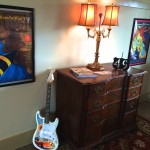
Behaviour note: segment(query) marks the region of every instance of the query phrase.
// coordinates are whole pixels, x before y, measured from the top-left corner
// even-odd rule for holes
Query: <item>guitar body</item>
[[[37,127],[35,133],[34,133],[32,141],[35,147],[40,150],[56,150],[58,147],[59,143],[58,138],[56,133],[56,129],[58,125],[58,119],[56,118],[54,122],[44,123],[44,118],[40,116],[40,112],[38,111],[36,114],[36,119]]]

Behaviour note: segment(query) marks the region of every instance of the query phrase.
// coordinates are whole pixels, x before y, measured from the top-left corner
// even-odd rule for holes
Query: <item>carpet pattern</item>
[[[137,122],[138,128],[147,134],[150,135],[150,122],[139,116],[137,118]]]

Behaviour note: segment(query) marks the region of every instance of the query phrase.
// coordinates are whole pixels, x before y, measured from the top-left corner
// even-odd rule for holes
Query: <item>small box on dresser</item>
[[[59,130],[61,135],[62,134],[74,148],[78,150],[83,149],[91,149],[91,147],[99,143],[102,143],[118,135],[136,128],[136,118],[139,98],[143,79],[144,71],[135,68],[131,68],[127,71],[113,69],[111,64],[104,64],[105,70],[113,72],[111,74],[99,75],[95,78],[90,78],[78,79],[70,72],[70,68],[61,69],[57,70],[56,110],[57,116],[60,121]]]

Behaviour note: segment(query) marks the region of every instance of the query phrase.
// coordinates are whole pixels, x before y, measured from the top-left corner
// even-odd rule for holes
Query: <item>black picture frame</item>
[[[14,85],[27,83],[36,81],[35,80],[35,69],[34,50],[35,45],[34,38],[34,9],[32,8],[21,7],[4,5],[0,5],[0,87]]]
[[[131,36],[129,50],[128,56],[129,62],[129,66],[133,66],[137,65],[146,64],[146,61],[148,53],[150,40],[150,19],[136,18],[134,18],[133,23],[132,31]]]

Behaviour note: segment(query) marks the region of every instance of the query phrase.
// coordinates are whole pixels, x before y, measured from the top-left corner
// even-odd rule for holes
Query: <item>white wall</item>
[[[36,127],[35,120],[35,112],[45,106],[46,92],[46,83],[47,69],[52,68],[60,68],[74,66],[85,65],[90,62],[92,62],[94,58],[95,48],[95,40],[91,39],[87,39],[86,30],[82,27],[76,26],[79,18],[80,6],[81,1],[69,0],[43,0],[45,1],[37,0],[1,0],[1,4],[28,7],[35,8],[35,65],[36,81],[33,83],[23,84],[11,86],[0,88],[0,117],[1,121],[0,126],[0,139],[4,139],[11,136],[27,131],[34,129]],[[133,18],[150,18],[150,11],[146,10],[126,7],[120,7],[120,15],[119,17],[120,23],[119,27],[115,27],[113,28],[109,39],[102,39],[100,50],[100,63],[108,62],[112,62],[115,56],[120,57],[123,51],[124,53],[124,57],[127,57],[128,53],[130,39],[131,33],[132,28]],[[55,96],[53,96],[52,100],[55,101]],[[104,6],[101,5],[102,10],[104,10]],[[55,106],[51,109],[55,110]]]

